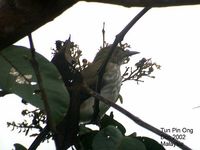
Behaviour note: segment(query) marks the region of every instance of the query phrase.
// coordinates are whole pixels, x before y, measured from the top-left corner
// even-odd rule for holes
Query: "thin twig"
[[[103,97],[99,94],[88,87],[87,86],[83,86],[84,90],[96,99],[97,99],[114,108],[125,115],[126,116],[128,117],[137,124],[144,128],[149,130],[154,133],[162,137],[171,142],[180,148],[184,150],[193,150],[187,146],[183,143],[175,139],[169,135],[163,132],[151,125],[145,122],[125,109],[121,107],[115,103],[108,99]]]
[[[103,24],[102,34],[103,38],[103,48],[105,48],[105,22],[103,22]]]
[[[146,7],[136,15],[123,30],[118,34],[117,34],[115,39],[112,45],[111,46],[109,53],[101,68],[99,72],[100,75],[99,76],[105,72],[105,69],[108,62],[110,58],[111,57],[114,50],[117,46],[119,42],[120,43],[124,38],[124,37],[126,34],[139,19],[152,7]]]
[[[36,59],[35,53],[35,49],[33,43],[32,37],[31,34],[29,35],[28,36],[30,44],[30,46],[32,57],[31,63],[36,76],[38,85],[41,93],[41,99],[43,100],[44,106],[45,111],[47,115],[47,123],[50,127],[52,131],[56,131],[55,126],[55,124],[52,119],[51,110],[48,102],[48,98],[44,88],[43,86],[43,82],[41,74],[39,69],[39,65]]]
[[[31,145],[28,150],[36,150],[39,145],[41,142],[42,141],[44,140],[48,132],[50,131],[48,126],[47,124],[36,138]]]
[[[112,54],[117,46],[119,42],[120,43],[124,38],[124,37],[126,34],[139,19],[150,9],[152,8],[150,7],[146,7],[140,11],[127,25],[119,34],[117,34],[115,39],[112,45],[111,46],[110,50],[105,60],[102,64],[98,72],[97,84],[96,89],[97,92],[100,93],[100,90],[102,86],[102,81],[106,66],[107,66],[107,62],[108,64],[110,57],[111,59]],[[98,118],[99,108],[99,102],[100,101],[96,100],[94,106],[94,113],[92,121],[96,120],[97,116]]]

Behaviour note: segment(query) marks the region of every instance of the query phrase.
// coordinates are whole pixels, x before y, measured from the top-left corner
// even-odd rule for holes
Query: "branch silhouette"
[[[0,50],[6,47],[19,40],[40,27],[47,23],[51,21],[58,16],[81,0],[74,1],[72,0],[62,0],[56,1],[58,0],[40,1],[30,0],[25,2],[24,0],[10,1],[2,0],[4,1],[0,1],[0,16],[1,20],[0,25],[1,26],[0,31]],[[154,7],[165,7],[172,6],[191,5],[200,4],[199,0],[162,0],[107,0],[84,0],[90,2],[95,2],[111,4],[119,5],[127,7],[147,7],[145,6]]]
[[[55,124],[52,119],[51,111],[49,105],[47,95],[43,86],[43,82],[41,74],[39,69],[39,65],[35,57],[35,50],[31,34],[28,35],[30,46],[32,56],[31,63],[37,79],[37,83],[39,87],[41,94],[41,99],[43,100],[44,106],[45,111],[47,115],[47,124],[50,126],[51,130],[55,132],[56,130]]]
[[[129,112],[118,105],[103,97],[97,93],[101,87],[102,78],[107,64],[114,50],[119,42],[121,42],[126,34],[135,23],[152,7],[146,7],[135,17],[134,17],[132,21],[117,35],[115,40],[112,45],[111,50],[105,61],[102,65],[101,69],[99,71],[99,77],[98,81],[97,92],[95,92],[88,88],[87,86],[83,85],[83,90],[84,90],[89,94],[97,99],[97,100],[95,103],[96,106],[98,106],[98,100],[99,100],[116,109],[131,119],[136,123],[141,126],[153,132],[158,135],[163,137],[176,145],[181,148],[187,150],[191,150],[191,148],[176,140],[172,137],[167,134],[162,132],[156,128],[145,122],[140,119]],[[33,63],[35,63],[33,66],[34,69],[36,74],[42,95],[42,98],[44,101],[46,112],[47,112],[48,122],[52,130],[53,128],[53,123],[51,123],[50,110],[48,107],[47,97],[45,96],[45,92],[42,92],[43,88],[42,87],[42,81],[37,64],[37,60],[36,62],[34,55],[35,51],[33,44],[31,35],[29,35],[30,44],[31,46]],[[98,112],[98,108],[97,111],[95,112]]]
[[[99,94],[102,86],[102,84],[103,76],[105,72],[106,67],[112,55],[112,54],[117,46],[124,38],[124,37],[127,33],[140,18],[150,9],[152,8],[150,7],[146,7],[144,8],[131,20],[119,34],[117,34],[115,39],[112,45],[111,46],[110,50],[105,60],[98,71],[98,75],[97,82],[96,90]],[[99,109],[99,102],[100,101],[96,100],[94,106],[94,114],[92,120],[92,122],[95,122],[98,117]]]
[[[142,120],[125,109],[121,107],[115,103],[108,99],[103,97],[98,93],[89,88],[87,85],[84,85],[83,90],[85,90],[85,91],[96,99],[97,99],[114,108],[129,118],[137,124],[142,127],[162,137],[171,142],[180,148],[184,150],[192,150],[191,148],[187,146],[183,143],[175,139],[169,135],[163,132],[151,125]]]

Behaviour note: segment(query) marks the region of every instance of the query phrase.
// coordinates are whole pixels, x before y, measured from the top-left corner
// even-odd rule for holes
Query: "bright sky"
[[[195,150],[200,149],[200,123],[199,119],[200,113],[200,108],[192,109],[200,104],[200,95],[198,88],[200,84],[199,54],[200,46],[199,41],[200,29],[199,31],[200,21],[200,5],[196,6],[159,8],[155,8],[149,11],[128,33],[125,37],[124,41],[130,44],[133,50],[142,52],[137,56],[131,58],[130,66],[143,57],[150,58],[162,66],[160,71],[154,73],[156,79],[143,79],[146,81],[138,85],[133,81],[125,83],[122,88],[121,93],[124,99],[123,107],[127,109],[135,115],[159,129],[164,128],[170,135],[178,137],[185,137],[184,143]],[[73,41],[77,43],[83,51],[84,57],[92,59],[102,43],[102,35],[101,31],[103,22],[106,22],[106,41],[112,43],[115,37],[124,27],[142,8],[127,8],[119,6],[115,6],[102,4],[81,2],[75,5],[53,21],[42,27],[33,33],[34,44],[37,51],[49,59],[51,59],[51,48],[53,48],[56,40],[66,40],[70,34]],[[11,132],[11,128],[6,129],[6,121],[22,120],[20,113],[23,105],[20,105],[20,99],[10,95],[1,99],[0,110],[0,114],[5,114],[0,119],[0,149],[6,150],[10,150],[13,144],[18,142],[28,147],[33,139],[28,139],[21,134],[17,134],[17,131]],[[155,139],[161,143],[160,137],[142,128],[119,113],[115,113],[116,118],[127,127],[127,133],[137,132],[139,136],[147,136]],[[28,46],[28,40],[24,39],[16,43],[21,45]],[[171,146],[166,146],[166,150],[177,150],[180,148],[175,148]],[[53,146],[48,145],[48,149],[54,149]],[[44,149],[45,144],[43,144],[40,150]]]

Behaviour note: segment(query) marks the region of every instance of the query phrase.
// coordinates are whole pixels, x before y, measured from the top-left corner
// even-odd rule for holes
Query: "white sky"
[[[199,31],[200,21],[200,5],[195,6],[159,8],[155,8],[149,11],[128,33],[125,37],[124,41],[129,43],[133,49],[142,52],[138,56],[134,56],[129,64],[130,66],[143,57],[151,58],[162,66],[161,70],[154,73],[156,79],[145,79],[145,82],[138,85],[134,82],[125,83],[122,88],[121,93],[124,98],[124,102],[122,106],[143,120],[158,128],[163,128],[170,129],[174,128],[181,129],[185,128],[189,129],[193,129],[193,134],[187,133],[170,132],[169,135],[181,135],[185,134],[186,138],[183,142],[195,150],[200,149],[200,122],[199,118],[200,114],[200,108],[194,109],[192,108],[200,105],[200,94],[198,90],[200,84],[199,54],[200,46],[199,41],[200,29]],[[53,48],[56,40],[66,40],[70,33],[73,41],[77,43],[83,51],[84,56],[90,60],[92,59],[102,43],[102,35],[101,31],[103,22],[106,22],[106,38],[107,42],[112,43],[115,37],[123,28],[142,8],[128,8],[117,6],[93,3],[88,3],[82,2],[75,5],[53,21],[42,27],[33,33],[34,44],[37,51],[49,59],[51,58],[51,48]],[[21,134],[17,134],[17,131],[12,132],[6,128],[6,122],[9,121],[22,119],[20,115],[21,109],[25,106],[20,105],[20,99],[11,95],[1,99],[0,113],[4,115],[0,119],[0,149],[6,150],[10,150],[13,144],[18,142],[28,147],[33,139],[28,139]],[[160,137],[140,127],[119,113],[115,113],[115,117],[127,127],[128,134],[135,132],[139,135],[153,138],[160,142]],[[24,39],[17,43],[21,45],[28,46],[28,40]],[[179,149],[167,145],[166,150],[177,150]],[[48,145],[48,149],[54,149],[52,145]],[[44,149],[45,145],[44,143],[40,150]]]

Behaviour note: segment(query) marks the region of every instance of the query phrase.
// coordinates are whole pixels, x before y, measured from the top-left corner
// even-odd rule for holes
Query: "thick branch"
[[[0,49],[2,49],[11,44],[19,40],[35,30],[48,22],[52,20],[74,4],[77,2],[73,0],[47,0],[49,1],[43,0],[15,0],[9,1],[5,0],[1,0],[0,3]]]
[[[43,25],[52,20],[80,0],[47,0],[49,1],[41,0],[15,0],[9,1],[5,0],[1,0],[0,3],[0,50],[15,42],[19,40]],[[135,6],[140,7],[144,7],[148,6],[153,7],[163,7],[172,6],[189,5],[200,4],[200,0],[84,0],[90,2],[96,2],[113,4],[120,5],[127,7],[131,7]]]
[[[134,7],[132,6],[139,7],[148,7],[146,6],[153,7],[161,7],[176,6],[187,5],[191,5],[200,4],[200,1],[198,0],[86,0],[84,1],[91,2],[95,2],[106,3],[120,5],[127,7]]]
[[[174,144],[180,148],[184,150],[192,150],[192,149],[185,145],[181,142],[175,139],[169,135],[163,132],[151,125],[145,122],[136,116],[135,116],[125,109],[116,104],[110,100],[103,97],[99,94],[92,90],[86,86],[83,86],[84,90],[92,96],[108,105],[114,108],[122,113],[128,117],[132,120],[137,124],[146,129],[147,129],[152,132],[166,139]]]

